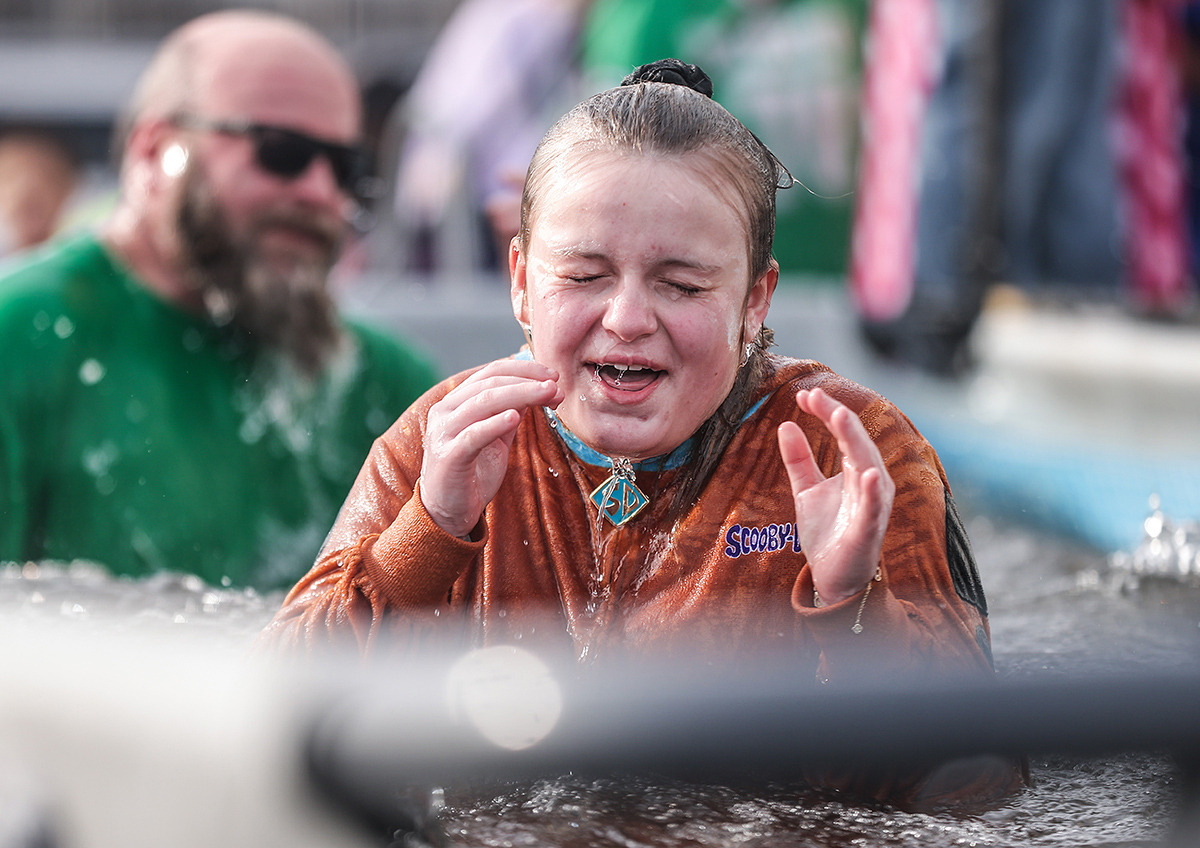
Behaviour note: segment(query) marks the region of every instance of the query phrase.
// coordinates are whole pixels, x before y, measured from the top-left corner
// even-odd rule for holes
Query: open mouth
[[[623,391],[636,392],[652,384],[665,372],[641,366],[631,366],[595,363],[595,376],[608,387]]]

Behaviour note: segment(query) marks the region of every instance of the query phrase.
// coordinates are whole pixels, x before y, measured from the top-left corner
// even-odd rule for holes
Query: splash
[[[1160,497],[1153,495],[1150,500],[1150,514],[1143,523],[1143,539],[1133,551],[1116,552],[1109,559],[1109,565],[1113,572],[1123,578],[1127,588],[1136,588],[1142,578],[1159,578],[1200,585],[1200,520],[1174,520],[1163,511]]]

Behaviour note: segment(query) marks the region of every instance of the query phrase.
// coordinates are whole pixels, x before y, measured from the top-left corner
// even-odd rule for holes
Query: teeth
[[[594,378],[599,379],[601,371],[605,368],[611,368],[616,374],[614,381],[615,386],[620,386],[624,378],[631,373],[636,375],[645,373],[651,369],[641,366],[637,366],[608,363],[602,363],[596,362],[593,367]]]

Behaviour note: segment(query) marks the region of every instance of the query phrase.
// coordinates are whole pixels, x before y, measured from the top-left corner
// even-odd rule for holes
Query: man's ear
[[[179,141],[178,130],[166,120],[147,120],[138,122],[131,128],[124,148],[122,160],[123,166],[136,181],[144,185],[151,185],[174,179],[183,173],[190,151]]]

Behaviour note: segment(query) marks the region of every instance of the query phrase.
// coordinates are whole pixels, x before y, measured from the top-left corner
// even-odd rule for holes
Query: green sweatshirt
[[[390,338],[358,325],[348,325],[349,344],[317,382],[307,383],[285,373],[201,316],[185,312],[155,296],[117,264],[95,237],[88,234],[34,257],[0,278],[0,561],[91,560],[118,574],[136,576],[163,570],[194,573],[208,582],[270,589],[289,586],[308,570],[376,436],[383,432],[435,379],[427,359]]]

